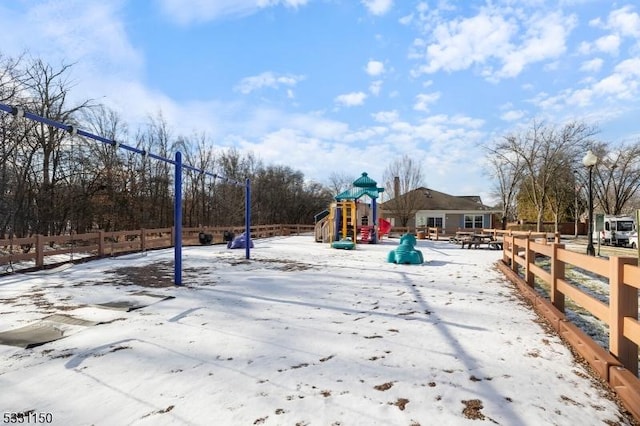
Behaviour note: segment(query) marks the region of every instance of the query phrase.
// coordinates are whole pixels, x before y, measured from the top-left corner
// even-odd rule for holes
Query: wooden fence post
[[[513,263],[513,259],[512,259],[508,256],[507,251],[509,249],[513,250],[513,246],[509,239],[508,235],[504,235],[502,236],[503,248],[503,262],[508,265],[512,265]]]
[[[565,313],[565,295],[557,289],[558,280],[565,280],[565,263],[558,260],[558,250],[565,248],[564,244],[553,243],[553,248],[551,262],[551,278],[549,294],[551,303],[561,312]]]
[[[511,239],[512,245],[511,243],[512,253],[512,269],[516,275],[519,275],[519,271],[520,267],[519,263],[515,260],[518,255],[519,249],[518,240],[516,236],[512,236]]]
[[[104,244],[105,233],[103,230],[99,230],[98,233],[98,256],[100,257],[104,257],[105,253],[105,249]]]
[[[616,356],[626,369],[638,377],[638,345],[624,336],[623,331],[624,317],[638,318],[638,290],[631,286],[624,284],[624,276],[623,269],[625,264],[637,265],[638,260],[633,258],[623,258],[616,256],[610,256],[609,285],[609,349],[612,354]]]
[[[147,246],[146,243],[147,232],[145,228],[142,228],[141,231],[141,251],[145,251]]]
[[[535,263],[535,253],[531,250],[530,246],[531,242],[530,237],[527,237],[525,241],[525,280],[528,286],[532,288],[535,286],[535,276],[531,270],[530,264]]]
[[[44,266],[44,238],[41,234],[37,234],[36,237],[36,267],[41,268]]]

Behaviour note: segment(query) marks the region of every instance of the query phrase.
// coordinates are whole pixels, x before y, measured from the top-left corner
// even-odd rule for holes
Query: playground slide
[[[382,218],[378,218],[378,233],[379,237],[381,237],[386,234],[390,232],[392,226],[390,222]]]

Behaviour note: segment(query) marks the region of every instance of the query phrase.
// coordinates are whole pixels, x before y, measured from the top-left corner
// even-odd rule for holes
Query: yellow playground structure
[[[335,201],[331,203],[328,209],[316,215],[315,236],[317,242],[330,242],[333,248],[352,249],[356,247],[356,242],[365,243],[376,243],[381,235],[388,232],[390,228],[390,223],[383,219],[378,219],[376,201],[379,195],[385,189],[377,187],[377,183],[365,173],[353,182],[353,187],[335,196]],[[379,222],[378,227],[374,226]]]

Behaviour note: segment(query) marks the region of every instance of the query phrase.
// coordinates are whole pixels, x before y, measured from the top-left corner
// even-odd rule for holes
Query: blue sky
[[[117,109],[133,129],[149,116],[161,111],[176,136],[204,132],[216,148],[233,147],[256,154],[264,163],[288,165],[303,172],[308,179],[326,183],[332,171],[357,176],[364,171],[381,183],[383,170],[393,160],[407,153],[424,165],[425,186],[455,195],[480,195],[489,202],[492,182],[483,161],[483,146],[505,134],[526,126],[534,119],[560,125],[567,120],[583,120],[600,128],[599,139],[615,143],[637,140],[640,136],[640,7],[633,1],[576,0],[410,1],[388,0],[103,0],[96,2],[75,0],[21,1],[0,3],[1,53],[11,56],[27,51],[53,64],[73,63],[74,97],[95,99]]]

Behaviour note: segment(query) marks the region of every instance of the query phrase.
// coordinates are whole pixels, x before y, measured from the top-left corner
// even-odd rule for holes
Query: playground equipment
[[[381,240],[384,235],[388,235],[392,227],[391,222],[382,218],[378,218],[378,236]]]
[[[400,245],[388,254],[388,263],[405,264],[422,264],[424,261],[421,251],[414,249],[417,241],[416,238],[413,234],[406,233],[400,239]]]
[[[236,236],[231,240],[227,242],[227,248],[230,249],[235,249],[246,248],[247,246],[247,236],[246,232],[243,232],[243,233],[237,236]],[[251,249],[252,248],[254,247],[253,241],[249,237],[248,241],[248,245]]]
[[[200,232],[198,236],[200,244],[203,245],[211,245],[213,241],[213,235],[209,233],[201,232]]]
[[[331,243],[331,247],[333,248],[349,250],[355,248],[355,242],[350,238],[352,237],[346,237],[339,240],[340,241],[335,241]]]
[[[145,150],[124,144],[119,141],[90,133],[75,126],[52,120],[32,113],[19,106],[11,106],[0,102],[0,111],[10,114],[19,119],[27,119],[66,131],[72,136],[81,136],[111,146],[115,149],[123,149],[155,160],[174,165],[174,235],[179,236],[175,238],[174,251],[174,285],[182,286],[182,197],[182,175],[184,170],[190,170],[214,178],[223,178],[227,183],[245,187],[245,232],[250,234],[251,216],[251,201],[250,180],[247,178],[244,184],[207,171],[196,168],[187,164],[183,164],[181,151],[176,151],[173,159],[163,157]],[[245,258],[250,259],[250,245],[246,245],[245,252]]]
[[[335,211],[330,211],[329,217],[332,218],[332,213],[338,212],[341,214],[337,217],[333,216],[333,220],[330,220],[330,223],[335,223],[338,230],[339,240],[337,241],[332,241],[331,247],[342,249],[351,249],[355,248],[355,230],[353,224],[357,209],[355,201],[351,200],[337,200]]]
[[[377,215],[376,201],[379,195],[385,189],[377,187],[377,183],[364,172],[360,177],[353,182],[353,187],[335,196],[335,201],[325,210],[316,215],[315,238],[317,242],[330,242],[332,247],[337,248],[350,249],[355,248],[356,243],[377,243],[380,229],[376,229]],[[385,233],[389,231],[390,223],[385,221]],[[371,202],[363,202],[359,201],[366,196]]]

